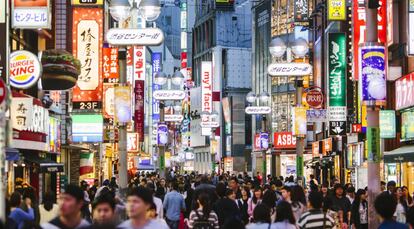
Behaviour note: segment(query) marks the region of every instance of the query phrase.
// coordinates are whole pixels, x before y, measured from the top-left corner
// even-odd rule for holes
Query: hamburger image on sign
[[[30,52],[26,51],[16,51],[10,54],[10,59],[10,85],[16,88],[25,89],[29,88],[35,84],[38,80],[41,73],[41,66],[37,57],[37,56]]]

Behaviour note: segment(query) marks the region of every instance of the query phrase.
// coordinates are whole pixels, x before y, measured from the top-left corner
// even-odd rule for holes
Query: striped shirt
[[[198,211],[198,216],[194,209],[193,212],[192,210],[189,216],[188,225],[188,226],[190,229],[194,227],[194,223],[200,218],[197,216],[203,217],[203,213],[202,210],[198,209]],[[215,229],[219,229],[219,226],[218,217],[214,211],[211,211],[209,215],[208,220]]]
[[[298,222],[298,225],[300,229],[323,229],[323,228],[327,229],[331,229],[335,228],[335,222],[333,218],[328,214],[324,214],[324,212],[320,209],[312,209],[308,211],[304,213],[303,213]],[[324,220],[325,222],[325,228],[324,225]]]

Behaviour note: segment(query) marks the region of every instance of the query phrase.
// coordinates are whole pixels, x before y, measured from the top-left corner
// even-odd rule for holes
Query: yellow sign
[[[87,6],[94,5],[103,5],[103,0],[72,0],[72,5],[89,5]]]
[[[335,20],[346,20],[346,1],[344,0],[328,0],[328,20],[334,21]]]
[[[294,130],[293,134],[296,136],[301,135],[306,135],[307,129],[306,112],[306,108],[304,107],[294,107],[294,117],[293,121],[294,125]]]

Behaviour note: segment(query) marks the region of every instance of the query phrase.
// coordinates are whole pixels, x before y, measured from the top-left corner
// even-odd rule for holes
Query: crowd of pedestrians
[[[127,190],[120,190],[115,179],[106,180],[101,184],[96,180],[92,186],[83,181],[78,185],[68,184],[55,202],[56,198],[52,193],[44,193],[42,203],[37,202],[36,194],[33,188],[17,190],[8,199],[8,216],[5,227],[12,229],[40,228],[49,229],[113,228],[138,229],[219,229],[328,229],[332,228],[343,229],[369,229],[367,189],[356,189],[350,184],[342,185],[335,179],[331,184],[325,183],[320,184],[312,175],[305,187],[297,185],[293,177],[263,177],[259,174],[252,178],[245,173],[237,175],[225,174],[208,175],[192,173],[179,175],[171,171],[166,178],[160,178],[157,173],[139,173],[132,179]],[[381,219],[380,229],[393,228],[414,228],[414,206],[413,199],[407,187],[397,187],[395,182],[381,183],[382,193],[374,201],[375,210]]]

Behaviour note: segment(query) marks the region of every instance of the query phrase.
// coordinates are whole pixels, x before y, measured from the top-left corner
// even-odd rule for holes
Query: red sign
[[[396,80],[396,87],[395,91],[396,95],[396,110],[399,110],[413,106],[414,106],[414,72],[407,75]]]
[[[261,148],[260,138],[260,134],[255,134],[254,139],[254,150],[260,150]]]
[[[7,92],[7,88],[3,80],[0,77],[0,104],[4,104],[3,103],[5,100]]]
[[[293,133],[289,132],[275,132],[274,135],[274,145],[275,149],[292,149],[296,148],[296,137],[291,134]]]
[[[314,87],[309,89],[306,94],[306,101],[308,105],[312,108],[322,108],[322,106],[324,99],[323,93],[319,87]]]
[[[187,58],[187,52],[181,52],[181,68],[186,68],[187,66],[187,61],[188,63]]]
[[[359,45],[365,42],[366,17],[365,6],[364,1],[356,0],[353,0],[353,48],[352,52],[354,57],[353,70],[354,79],[358,81],[359,71],[358,67],[359,65],[359,59],[358,61],[359,53]],[[387,44],[387,15],[386,4],[387,6],[386,0],[379,0],[380,6],[378,10],[378,32],[379,42]]]
[[[362,131],[362,124],[352,124],[352,133],[361,133]]]
[[[144,81],[140,80],[136,80],[135,83],[134,94],[135,92],[135,111],[134,115],[135,133],[136,131],[139,137],[139,141],[142,142],[144,141]]]
[[[134,80],[145,81],[145,46],[135,46],[133,52],[134,52],[133,59],[134,64],[133,65],[134,76]]]
[[[117,69],[119,68],[118,63],[118,49],[116,48],[104,48],[102,49],[103,55],[103,74],[104,80],[108,83],[116,83],[112,81],[114,80],[106,80],[109,79],[118,79],[119,70]]]

